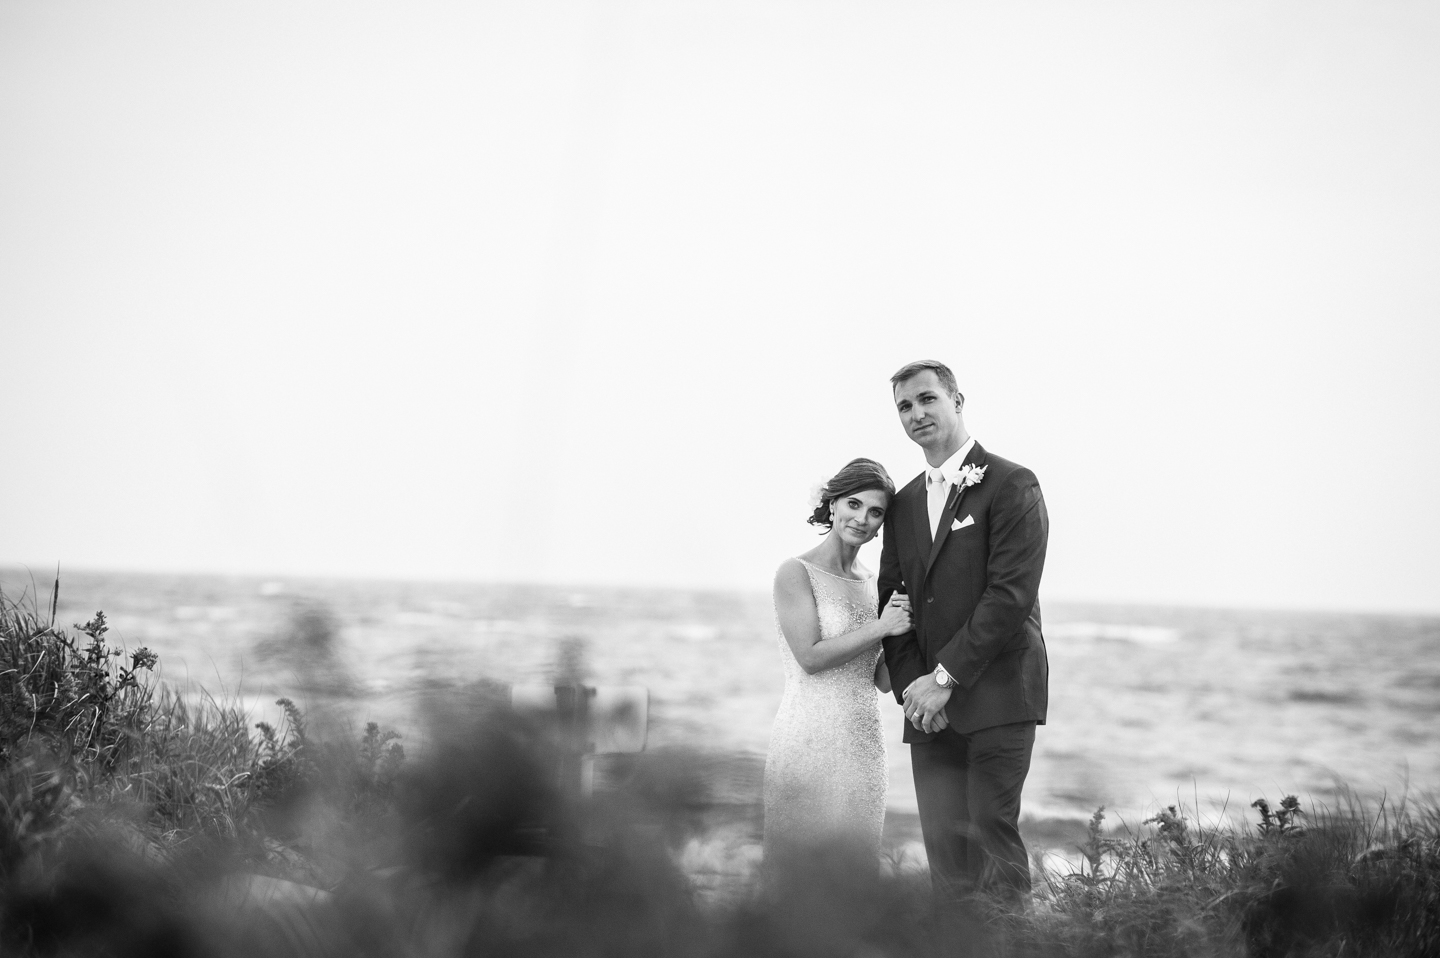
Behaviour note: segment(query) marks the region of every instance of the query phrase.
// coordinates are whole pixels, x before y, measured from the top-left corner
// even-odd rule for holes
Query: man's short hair
[[[922,360],[909,363],[904,366],[891,377],[892,389],[899,384],[926,371],[934,372],[940,384],[951,396],[959,399],[963,404],[964,396],[959,390],[955,376],[948,366],[938,361],[930,360]]]

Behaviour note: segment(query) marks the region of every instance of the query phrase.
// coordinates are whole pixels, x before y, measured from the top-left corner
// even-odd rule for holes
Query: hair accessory
[[[829,480],[827,478],[821,480],[810,488],[808,506],[811,512],[818,509],[824,497],[824,492]]]

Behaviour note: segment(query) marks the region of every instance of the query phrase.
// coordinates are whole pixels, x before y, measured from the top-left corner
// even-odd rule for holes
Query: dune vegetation
[[[937,915],[923,869],[869,866],[850,847],[828,846],[767,871],[742,855],[694,855],[715,820],[701,761],[680,753],[642,755],[612,767],[594,796],[582,797],[561,773],[575,758],[563,730],[513,715],[499,690],[480,684],[434,708],[425,747],[407,757],[395,735],[375,727],[314,733],[301,710],[286,700],[282,727],[258,726],[230,702],[179,693],[154,679],[155,655],[111,647],[102,613],[74,629],[57,627],[51,601],[0,596],[0,952],[7,955],[804,956],[1440,956],[1440,813],[1407,802],[1306,809],[1292,796],[1253,807],[1253,828],[1205,827],[1184,807],[1169,807],[1133,830],[1106,828],[1103,809],[1096,812],[1073,868],[1038,867],[1034,903],[1019,914],[981,901]]]

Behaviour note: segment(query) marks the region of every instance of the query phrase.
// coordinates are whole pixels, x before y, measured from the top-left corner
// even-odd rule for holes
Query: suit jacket
[[[987,467],[982,480],[973,486],[952,488],[933,543],[927,505],[926,476],[923,472],[898,492],[886,515],[878,589],[881,610],[894,591],[903,587],[911,601],[914,631],[884,639],[885,655],[896,699],[903,702],[903,691],[912,681],[942,664],[957,684],[945,709],[950,728],[961,734],[1023,721],[1045,722],[1048,702],[1048,668],[1038,596],[1048,537],[1048,517],[1037,479],[1029,469],[987,452],[977,441],[964,462]],[[906,723],[904,741],[925,742],[934,737]],[[965,527],[951,529],[957,518]]]

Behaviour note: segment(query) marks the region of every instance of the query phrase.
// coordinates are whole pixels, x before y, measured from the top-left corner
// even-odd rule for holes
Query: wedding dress
[[[869,844],[878,854],[883,824],[888,773],[874,674],[881,651],[880,643],[838,666],[807,675],[776,624],[786,684],[773,727],[764,773],[764,841],[767,855],[787,846],[840,837]],[[800,559],[807,570],[815,600],[822,641],[842,635],[876,618],[877,598],[875,577],[858,580],[834,575]]]

